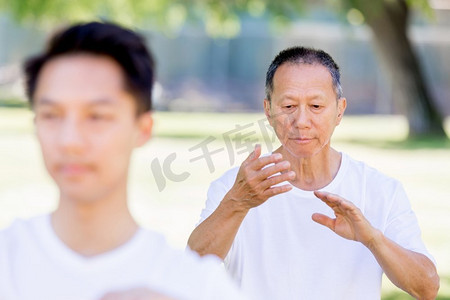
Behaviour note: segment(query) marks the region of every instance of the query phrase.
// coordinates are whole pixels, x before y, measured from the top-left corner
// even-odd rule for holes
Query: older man
[[[269,67],[266,79],[265,113],[282,146],[273,153],[260,157],[260,146],[237,168],[231,170],[211,184],[205,208],[201,215],[201,222],[189,239],[188,246],[201,254],[215,254],[223,259],[228,270],[247,293],[255,299],[379,299],[383,271],[393,283],[413,296],[422,299],[435,299],[439,286],[439,280],[433,260],[421,240],[419,227],[404,190],[399,182],[331,147],[330,140],[336,126],[341,122],[347,104],[341,90],[339,68],[330,56],[323,51],[300,47],[295,47],[280,52]]]

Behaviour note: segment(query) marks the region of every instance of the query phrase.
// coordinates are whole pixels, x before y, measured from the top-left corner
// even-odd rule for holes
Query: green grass
[[[29,106],[27,101],[16,99],[11,98],[7,99],[3,98],[0,98],[0,107],[15,108],[26,108]]]
[[[192,150],[209,136],[216,138],[210,145],[210,149],[226,148],[226,134],[239,126],[249,126],[241,132],[254,132],[251,138],[257,139],[266,148],[258,122],[265,119],[263,114],[164,113],[156,111],[154,137],[147,145],[137,150],[134,156],[130,176],[130,207],[137,220],[144,226],[153,228],[165,234],[170,243],[183,248],[204,204],[209,183],[232,166],[236,166],[246,157],[247,153],[235,154],[234,163],[230,163],[230,155],[225,150],[214,156],[214,169],[211,173],[204,161],[190,162],[200,152]],[[398,179],[404,184],[420,223],[425,243],[438,262],[438,270],[441,277],[441,287],[438,299],[450,299],[450,149],[449,140],[427,139],[410,141],[405,139],[407,135],[407,124],[404,118],[396,116],[346,116],[334,135],[332,142],[335,148],[369,164],[383,172]],[[15,217],[27,217],[52,210],[56,207],[57,191],[44,169],[38,145],[34,137],[32,112],[22,108],[0,108],[0,227],[6,227]],[[172,167],[175,173],[190,172],[189,178],[181,182],[166,181],[166,187],[159,192],[151,167],[153,160],[163,161],[170,153],[176,153],[177,157]],[[412,299],[384,279],[383,290],[383,299]],[[446,129],[450,133],[450,122],[446,122]]]

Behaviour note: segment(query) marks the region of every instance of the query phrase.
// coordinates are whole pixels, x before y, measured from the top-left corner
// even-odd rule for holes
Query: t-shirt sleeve
[[[217,208],[224,197],[231,187],[231,184],[229,187],[230,175],[229,173],[234,170],[231,170],[226,173],[220,178],[212,182],[209,187],[207,194],[207,199],[204,207],[200,215],[200,219],[199,224],[209,217]]]
[[[0,282],[0,300],[7,300],[5,292],[6,293],[2,287],[3,287],[3,283],[2,282],[7,278],[3,278],[6,277],[7,272],[6,271],[7,264],[6,245],[6,240],[5,235],[3,231],[0,231]]]
[[[11,225],[9,228],[0,231],[0,300],[16,299],[13,295],[13,286],[11,272],[13,270],[11,266],[11,254],[14,253],[13,248],[13,237],[18,235],[19,233],[14,231],[15,227]]]
[[[235,180],[239,168],[234,168],[225,173],[223,176],[216,180],[211,183],[207,193],[207,198],[205,206],[201,213],[200,217],[200,221],[198,222],[197,226],[205,220],[215,211],[226,194],[231,188]],[[225,266],[227,266],[232,261],[239,243],[239,230],[228,253],[224,260]]]
[[[427,250],[421,238],[421,232],[416,215],[413,211],[405,191],[401,184],[397,184],[393,200],[391,209],[388,216],[387,224],[384,235],[406,249],[420,253],[426,256],[436,264],[435,260]]]

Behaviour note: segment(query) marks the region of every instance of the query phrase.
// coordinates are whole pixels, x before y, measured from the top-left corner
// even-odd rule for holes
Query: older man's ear
[[[336,126],[339,125],[342,119],[347,106],[347,103],[346,98],[342,97],[343,98],[338,99],[338,113],[336,122]]]
[[[264,112],[266,116],[266,117],[268,120],[270,125],[272,125],[272,120],[271,113],[270,108],[271,110],[271,103],[268,99],[264,99],[263,105],[264,107]]]

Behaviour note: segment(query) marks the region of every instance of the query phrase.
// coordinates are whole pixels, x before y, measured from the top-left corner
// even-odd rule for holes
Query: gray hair
[[[273,78],[278,67],[286,63],[297,64],[309,64],[311,65],[316,64],[324,66],[329,72],[331,76],[333,88],[338,99],[340,99],[343,94],[340,82],[340,72],[339,67],[329,54],[322,50],[298,46],[283,50],[276,56],[270,65],[266,74],[265,92],[267,100],[271,101],[271,95],[273,91]]]

